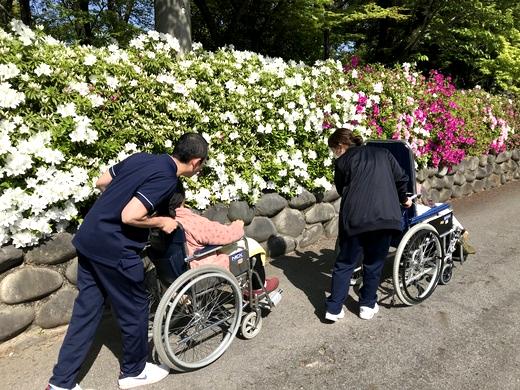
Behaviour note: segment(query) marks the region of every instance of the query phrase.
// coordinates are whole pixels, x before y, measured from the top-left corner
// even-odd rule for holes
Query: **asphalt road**
[[[520,389],[520,181],[453,202],[455,213],[471,234],[471,240],[478,252],[462,265],[457,264],[452,281],[447,286],[439,286],[431,297],[420,305],[409,307],[390,303],[391,286],[388,272],[380,290],[380,313],[370,322],[357,318],[357,294],[352,290],[346,304],[348,311],[344,319],[334,324],[323,323],[323,302],[330,283],[330,272],[333,262],[333,240],[323,240],[303,253],[296,253],[274,260],[268,268],[268,274],[280,276],[285,296],[278,307],[264,319],[262,332],[253,340],[236,339],[220,360],[201,370],[183,374],[172,374],[160,383],[146,387],[151,390],[168,389],[389,389]],[[0,388],[25,390],[44,389],[59,351],[64,328],[56,331],[35,332],[14,343],[4,343],[0,348]],[[120,351],[120,336],[110,315],[104,319],[90,355],[79,378],[83,389],[116,389]]]

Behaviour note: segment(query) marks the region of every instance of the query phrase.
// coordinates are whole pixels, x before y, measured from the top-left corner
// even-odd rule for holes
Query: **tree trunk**
[[[190,0],[154,0],[155,16],[155,29],[160,32],[169,34],[178,39],[180,46],[180,50],[181,54],[191,51],[191,47],[192,43],[191,38],[191,21]]]
[[[6,27],[13,16],[13,0],[0,0],[0,25],[1,29]]]
[[[330,30],[328,29],[324,29],[323,32],[323,59],[326,60],[330,58]]]
[[[30,5],[30,0],[19,0],[20,10],[20,16],[23,23],[28,26],[31,26],[32,22],[32,15]]]
[[[93,40],[93,34],[89,16],[89,0],[78,0],[75,5],[75,6],[78,11],[78,15],[76,16],[75,27],[78,38],[81,44],[87,45],[92,44]]]

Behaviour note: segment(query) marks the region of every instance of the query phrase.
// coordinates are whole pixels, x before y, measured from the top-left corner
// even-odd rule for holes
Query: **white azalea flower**
[[[8,63],[6,64],[0,64],[0,81],[4,81],[15,77],[19,75],[20,72],[16,65],[12,63]]]
[[[78,114],[76,114],[76,109],[75,104],[71,102],[64,105],[59,105],[57,108],[57,113],[63,117],[74,117]]]
[[[88,84],[85,82],[80,82],[74,81],[69,84],[69,88],[77,92],[82,96],[84,96],[88,95],[90,91],[89,88]]]
[[[373,88],[374,92],[380,94],[383,90],[383,84],[380,82],[376,82],[378,83],[373,84]]]
[[[91,54],[87,54],[84,59],[83,62],[83,64],[87,66],[91,66],[94,65],[97,60],[97,58],[95,55]]]
[[[43,76],[41,75],[49,76],[52,74],[52,70],[50,66],[48,64],[42,63],[35,68],[34,73],[39,77]]]
[[[2,82],[0,85],[0,108],[10,108],[14,109],[21,103],[25,100],[25,95],[23,92],[19,92],[11,87],[11,84],[7,82]]]

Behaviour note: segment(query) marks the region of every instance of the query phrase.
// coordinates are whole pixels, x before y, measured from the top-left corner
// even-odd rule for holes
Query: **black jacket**
[[[363,145],[351,147],[335,161],[335,185],[338,192],[342,197],[340,212],[340,233],[350,236],[370,231],[387,229],[392,230],[401,230],[401,212],[400,203],[406,201],[406,192],[408,177],[388,150],[376,147]]]

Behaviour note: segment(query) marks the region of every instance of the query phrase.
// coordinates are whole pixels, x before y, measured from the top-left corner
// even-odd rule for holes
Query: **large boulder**
[[[303,233],[299,240],[298,245],[299,248],[304,248],[317,242],[323,234],[324,229],[321,223],[316,223],[318,224],[311,225],[306,228]]]
[[[268,193],[270,194],[265,194],[260,198],[256,204],[256,216],[262,216],[271,217],[275,215],[285,208],[288,204],[288,201],[277,193]]]
[[[453,193],[453,190],[450,188],[443,188],[439,193],[439,198],[440,202],[445,202],[450,199]]]
[[[9,304],[15,304],[30,301],[48,295],[61,287],[63,283],[63,277],[56,271],[43,268],[37,268],[27,267],[15,271],[5,277],[0,283],[0,301]]]
[[[272,219],[278,233],[283,235],[287,235],[293,237],[298,237],[303,231],[306,225],[304,217],[300,211],[288,208],[285,208]]]
[[[299,195],[290,199],[289,203],[289,207],[299,210],[303,210],[315,204],[316,202],[316,196],[310,192],[306,190],[303,190]]]
[[[245,232],[247,236],[252,238],[260,242],[266,241],[270,236],[276,234],[276,229],[273,223],[269,218],[262,216],[258,216],[253,218],[252,222],[245,228]]]
[[[230,221],[228,218],[228,206],[227,206],[223,204],[216,204],[212,206],[211,206],[203,212],[203,216],[213,221],[216,221],[220,223],[225,224],[229,223]]]
[[[466,170],[465,173],[466,182],[471,182],[475,180],[476,178],[476,170]]]
[[[35,315],[33,307],[28,307],[21,305],[22,306],[8,307],[0,310],[0,342],[13,337],[20,333],[30,325],[34,319]]]
[[[459,186],[464,184],[466,181],[465,175],[462,173],[458,172],[453,175],[454,180],[454,184]]]
[[[324,232],[326,237],[337,237],[338,233],[339,223],[339,218],[340,217],[336,216],[334,218],[325,224],[324,225]]]
[[[249,206],[247,202],[243,201],[235,201],[230,203],[227,217],[230,221],[239,220],[243,220],[246,225],[250,223],[254,217],[256,211],[251,207]]]
[[[78,293],[78,290],[68,289],[63,289],[52,295],[40,308],[36,316],[35,324],[43,328],[51,328],[66,324],[69,322],[71,317],[74,301]]]
[[[338,199],[334,202],[332,204],[334,208],[335,212],[335,213],[339,213],[341,204],[341,198]]]
[[[511,154],[506,152],[501,152],[503,153],[499,153],[496,158],[496,163],[499,164],[500,164],[508,160],[511,156]]]
[[[322,202],[326,202],[329,203],[334,201],[340,197],[340,195],[335,188],[333,188],[324,192]]]
[[[330,221],[334,217],[336,213],[334,206],[332,204],[324,203],[320,203],[315,205],[305,212],[305,219],[308,224],[314,224],[314,223]]]
[[[33,249],[26,253],[25,258],[27,263],[51,265],[65,262],[75,257],[76,255],[76,250],[72,244],[72,235],[68,233],[58,233],[52,237],[52,238],[41,245]]]
[[[23,262],[23,251],[11,245],[8,246],[0,247],[0,273],[4,272],[10,269],[19,265]]]
[[[463,191],[462,186],[461,186],[455,185],[457,186],[453,186],[452,191],[451,197],[454,198],[459,198],[463,197]]]
[[[470,157],[465,158],[463,162],[465,166],[466,170],[471,170],[473,171],[477,169],[479,165],[479,158],[474,156],[470,156]]]
[[[77,283],[78,260],[79,259],[75,258],[74,258],[67,266],[65,274],[66,278],[72,283],[76,285]]]
[[[480,180],[475,180],[473,183],[473,191],[476,192],[480,192],[484,190],[486,186],[485,178]]]

